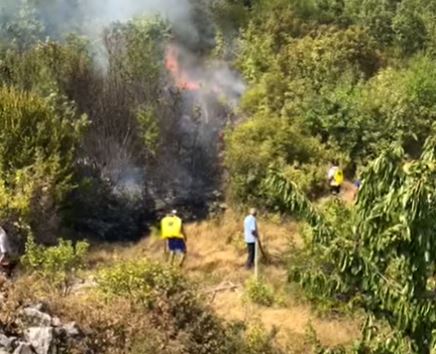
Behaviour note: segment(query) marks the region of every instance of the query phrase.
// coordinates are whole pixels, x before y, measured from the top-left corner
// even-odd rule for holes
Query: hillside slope
[[[183,269],[189,277],[196,282],[217,314],[225,320],[235,320],[247,323],[257,323],[269,330],[277,331],[277,341],[291,352],[300,353],[307,353],[310,346],[308,332],[310,327],[314,330],[318,339],[323,345],[333,346],[350,344],[359,337],[360,320],[337,316],[321,316],[288,285],[286,272],[287,258],[292,246],[297,247],[303,245],[297,231],[297,224],[291,221],[282,223],[263,220],[259,217],[264,246],[270,257],[270,262],[261,265],[261,277],[274,289],[275,303],[270,308],[251,303],[244,295],[244,285],[253,274],[244,268],[245,254],[243,239],[241,235],[241,217],[229,211],[220,220],[206,221],[187,225],[188,245],[188,257]],[[131,259],[147,258],[163,261],[163,249],[161,240],[155,236],[150,236],[135,245],[127,247],[108,246],[93,252],[90,259],[97,264],[115,262]]]

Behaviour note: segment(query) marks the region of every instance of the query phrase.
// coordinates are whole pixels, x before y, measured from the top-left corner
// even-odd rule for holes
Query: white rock
[[[0,348],[9,350],[12,348],[14,340],[15,340],[14,338],[10,338],[5,335],[1,333],[0,334]]]
[[[58,327],[62,326],[62,324],[61,320],[57,317],[53,317],[52,320],[52,326]]]
[[[52,321],[52,320],[51,316],[43,312],[39,309],[35,307],[27,307],[22,310],[22,313],[25,317],[26,321],[30,324],[34,326],[50,326]]]
[[[54,332],[52,327],[30,327],[25,331],[24,336],[26,341],[31,344],[37,354],[52,354],[53,352]]]
[[[35,354],[35,352],[34,352],[29,344],[21,342],[18,346],[14,351],[13,354]]]

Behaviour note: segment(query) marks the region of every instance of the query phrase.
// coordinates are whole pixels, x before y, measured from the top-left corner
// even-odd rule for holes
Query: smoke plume
[[[185,0],[8,0],[0,0],[0,20],[10,19],[15,17],[36,16],[43,26],[41,33],[45,36],[56,39],[61,39],[70,32],[82,34],[90,38],[94,46],[94,52],[103,53],[99,48],[103,30],[115,22],[125,22],[137,17],[158,15],[170,23],[175,38],[166,49],[165,65],[168,73],[162,76],[170,78],[167,89],[176,88],[182,97],[182,108],[173,119],[177,124],[177,135],[173,143],[177,148],[170,147],[164,152],[157,170],[149,166],[143,167],[127,156],[117,144],[111,142],[111,161],[105,162],[104,173],[116,186],[115,191],[123,190],[133,194],[141,194],[144,189],[150,189],[149,183],[154,179],[162,192],[154,190],[150,192],[163,200],[162,195],[171,191],[171,196],[187,198],[195,194],[203,194],[217,188],[219,169],[219,158],[223,128],[231,121],[231,112],[237,105],[245,87],[239,75],[225,61],[209,60],[205,55],[213,43],[213,25],[209,19],[196,13],[199,1]],[[106,65],[104,58],[96,56],[97,63]]]

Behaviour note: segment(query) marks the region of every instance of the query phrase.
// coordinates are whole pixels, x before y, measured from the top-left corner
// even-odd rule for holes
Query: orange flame
[[[191,91],[195,91],[199,90],[201,86],[199,82],[193,79],[189,79],[189,74],[184,70],[179,62],[179,49],[173,45],[169,45],[166,50],[165,61],[165,65],[168,71],[171,73],[176,85],[179,89]]]

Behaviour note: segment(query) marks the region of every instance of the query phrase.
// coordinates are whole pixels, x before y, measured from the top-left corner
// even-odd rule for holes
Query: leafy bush
[[[158,300],[163,296],[169,298],[191,290],[186,281],[179,273],[170,268],[165,267],[158,263],[154,263],[147,261],[141,261],[139,262],[126,262],[118,264],[110,268],[101,270],[98,276],[97,281],[99,287],[102,292],[109,296],[127,296],[131,301],[141,303],[145,305],[149,308],[153,307]]]
[[[0,87],[0,211],[0,218],[5,222],[19,221],[32,227],[37,238],[45,236],[46,241],[53,241],[55,232],[58,226],[59,209],[67,193],[73,189],[71,178],[77,145],[87,124],[86,117],[78,115],[73,105],[57,94],[53,94],[45,99],[35,95],[22,92],[12,88]]]
[[[274,342],[274,339],[277,333],[275,329],[270,330],[272,331],[267,331],[261,324],[257,323],[258,324],[251,324],[247,329],[244,338],[244,343],[245,349],[240,353],[249,354],[280,354],[283,352],[277,348]]]
[[[392,328],[401,334],[396,342],[386,341],[386,347],[392,352],[410,342],[411,352],[429,353],[433,345],[436,308],[431,295],[433,291],[430,286],[433,276],[435,241],[433,236],[436,211],[434,207],[436,142],[433,136],[425,141],[423,152],[417,160],[407,162],[404,150],[397,144],[383,152],[365,171],[353,222],[342,225],[347,212],[336,211],[334,216],[319,211],[299,192],[297,187],[273,172],[269,180],[269,185],[275,195],[278,204],[282,209],[295,212],[306,219],[313,232],[311,243],[307,250],[308,260],[313,266],[301,268],[297,276],[291,272],[291,279],[296,280],[313,294],[347,300],[353,298],[369,312],[386,320]]]
[[[228,167],[230,176],[230,187],[232,196],[238,200],[247,201],[260,201],[264,202],[267,192],[262,186],[270,166],[275,165],[294,178],[297,183],[306,191],[318,192],[323,189],[326,174],[324,162],[334,152],[327,152],[320,143],[318,139],[309,136],[289,119],[259,113],[257,116],[238,126],[227,134],[226,166]]]
[[[274,302],[274,292],[272,288],[267,285],[264,281],[252,278],[246,282],[245,289],[245,293],[247,298],[254,303],[259,304],[265,306],[271,306]]]
[[[84,260],[90,245],[84,241],[77,242],[73,247],[72,241],[66,241],[60,238],[58,246],[46,247],[42,246],[35,243],[33,236],[29,236],[26,243],[25,252],[22,258],[22,262],[27,270],[35,272],[47,281],[49,285],[61,290],[64,294],[68,293],[74,283],[78,271],[84,267]]]
[[[121,263],[101,271],[97,279],[100,291],[114,299],[125,298],[141,310],[146,310],[156,328],[174,334],[171,336],[186,336],[185,347],[188,353],[228,353],[235,346],[234,338],[226,334],[226,328],[201,301],[199,297],[192,287],[178,271],[160,264],[147,261]]]

